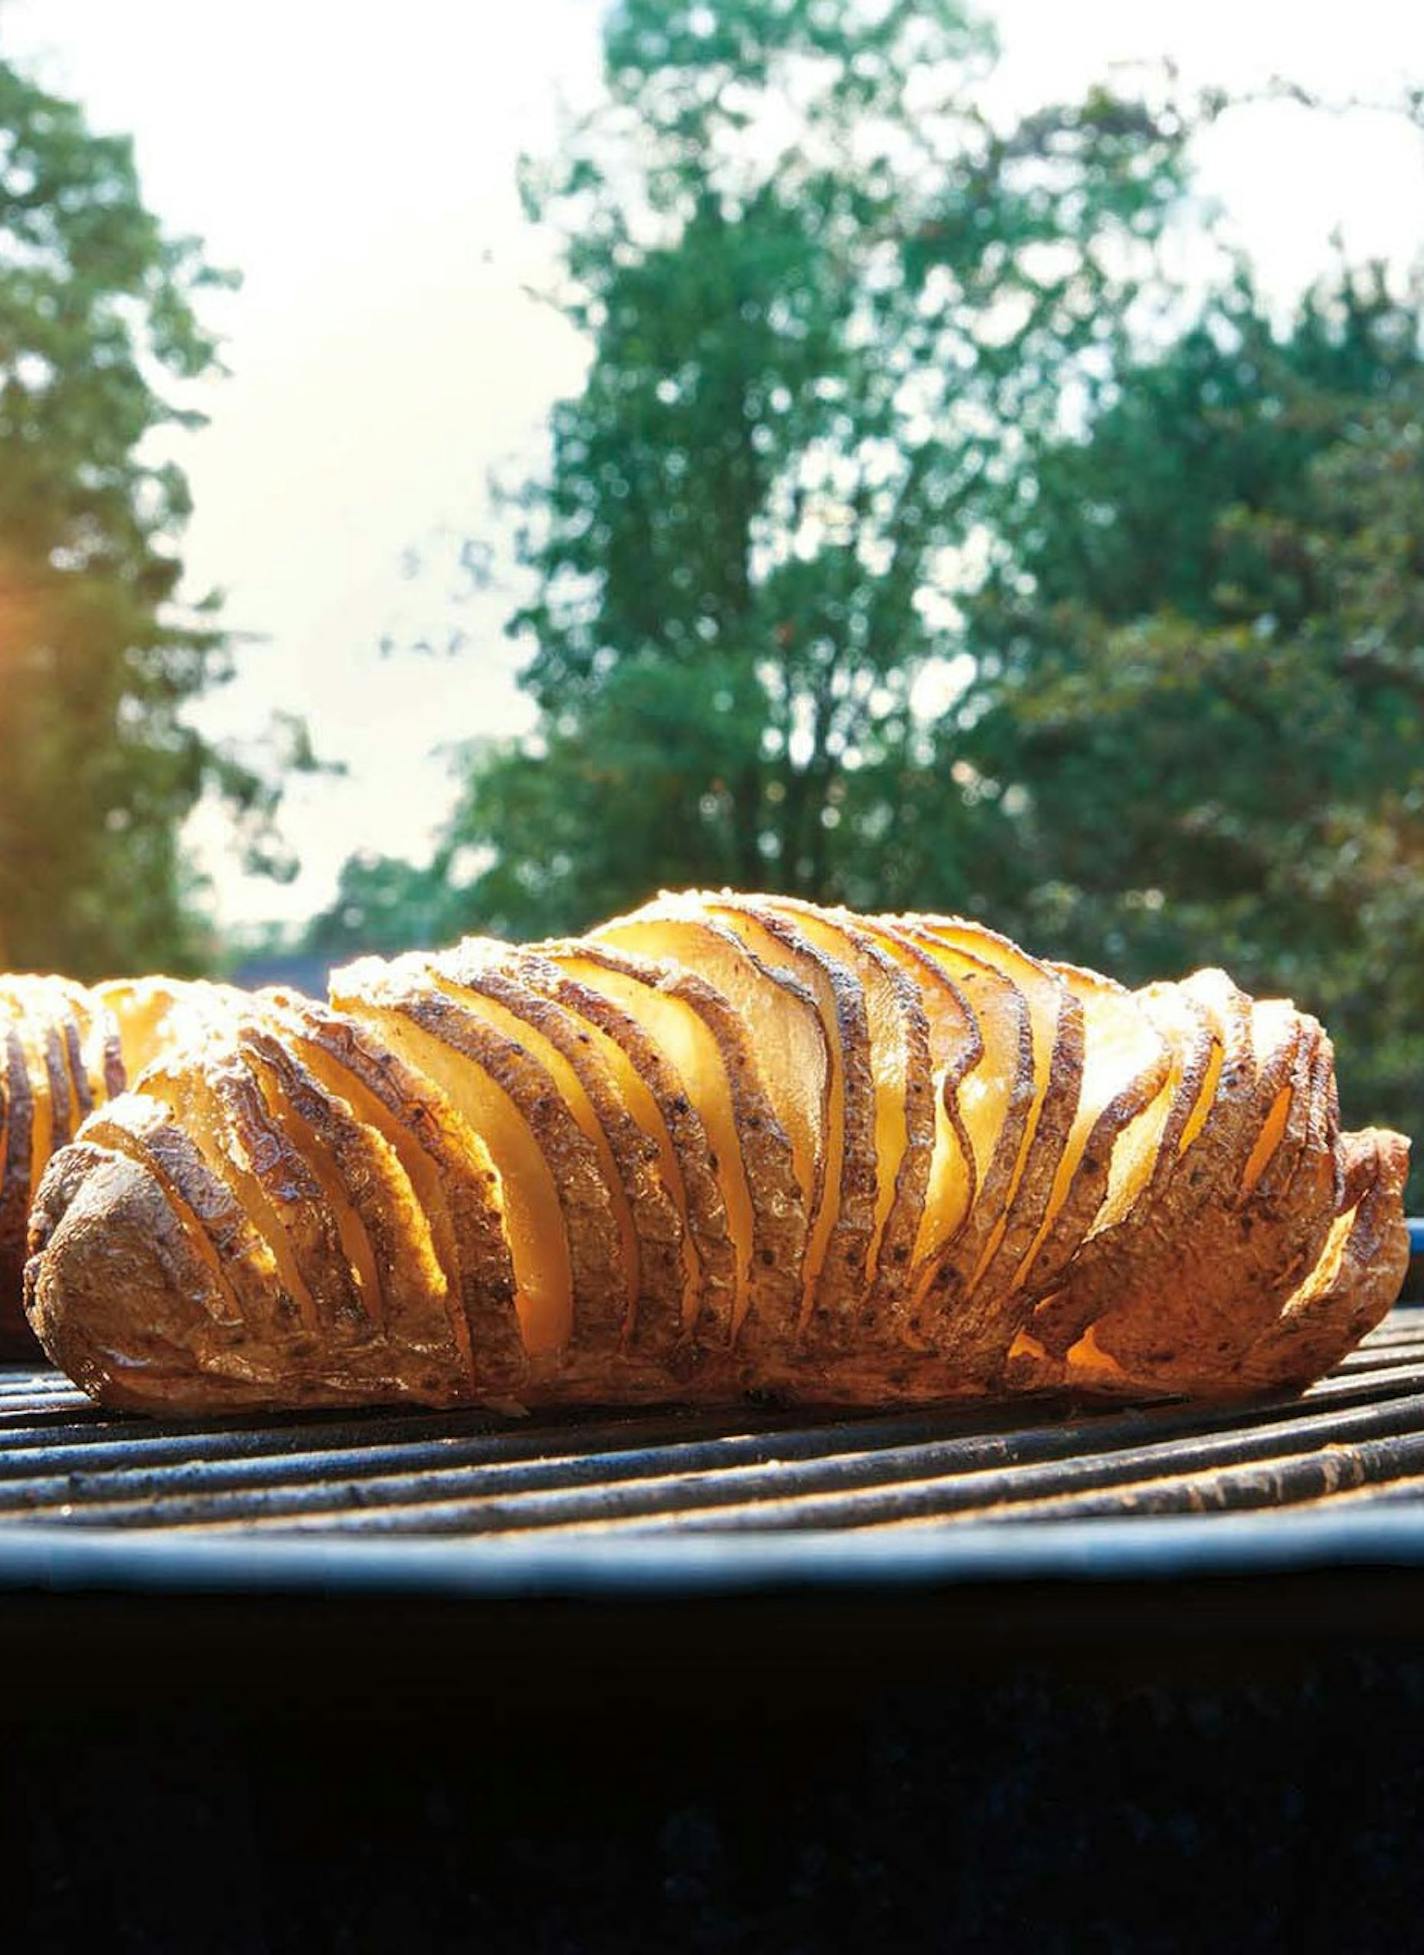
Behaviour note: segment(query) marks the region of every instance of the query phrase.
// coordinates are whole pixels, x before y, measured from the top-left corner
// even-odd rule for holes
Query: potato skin
[[[962,1349],[965,1339],[965,1301],[972,1289],[979,1296],[978,1308],[992,1310],[1001,1287],[994,1274],[1003,1263],[1008,1232],[1028,1227],[1022,1247],[1027,1247],[1049,1193],[1057,1154],[1045,1158],[1040,1138],[1048,1126],[1049,1109],[1070,1089],[1069,1117],[1077,1098],[1077,1076],[1059,1068],[1051,1072],[1043,1108],[1035,1124],[1033,1116],[1036,1088],[1032,1011],[1024,989],[993,958],[995,943],[991,933],[975,931],[967,944],[962,932],[938,919],[904,918],[897,923],[912,944],[934,959],[956,982],[984,1025],[996,1017],[1006,1022],[1013,1069],[1007,1087],[1006,1112],[981,1175],[974,1204],[952,1242],[941,1244],[915,1274],[919,1334],[937,1348],[949,1337]],[[981,1037],[979,1058],[971,1072],[989,1063],[985,1041]],[[996,1229],[1006,1239],[990,1251]]]
[[[794,1162],[798,1133],[805,1146],[804,1173],[798,1173],[796,1213],[805,1217],[805,1250],[809,1248],[826,1192],[826,1167],[832,1065],[825,1028],[812,995],[794,974],[768,965],[728,926],[696,905],[668,907],[654,904],[600,926],[597,936],[601,946],[611,945],[662,969],[676,966],[704,977],[748,1025],[775,1021],[780,1051],[759,1050],[763,1083],[773,1112],[791,1143]],[[747,1328],[752,1338],[765,1329],[774,1339],[779,1329],[754,1313]],[[749,1175],[753,1161],[742,1151]],[[805,1263],[800,1271],[804,1293]]]
[[[726,892],[710,908],[740,931],[759,930],[786,956],[817,998],[840,1077],[843,1105],[839,1184],[833,1195],[833,1218],[817,1290],[810,1308],[798,1311],[798,1338],[828,1358],[854,1337],[864,1297],[866,1268],[875,1230],[876,1195],[875,1108],[869,1030],[863,988],[857,975],[804,936],[792,919],[757,897],[742,897]]]
[[[369,1110],[364,1117],[397,1148],[415,1189],[427,1189],[427,1218],[451,1288],[453,1338],[465,1365],[475,1367],[480,1385],[492,1395],[514,1392],[525,1376],[526,1365],[514,1303],[515,1282],[493,1165],[479,1137],[461,1127],[423,1081],[349,1015],[287,992],[262,993],[262,1002],[276,1018],[275,1030],[288,1040],[310,1068],[318,1069],[336,1092]]]
[[[115,1019],[98,995],[64,978],[49,976],[0,976],[0,1357],[34,1355],[34,1340],[21,1309],[27,1221],[38,1181],[49,1156],[69,1142],[94,1105],[123,1090],[125,1079]]]
[[[195,1381],[194,1346],[212,1315],[215,1287],[156,1179],[136,1161],[81,1142],[60,1152],[50,1163],[37,1194],[30,1232],[35,1255],[27,1269],[29,1320],[50,1356],[77,1384],[104,1403],[124,1409],[161,1411],[180,1401]],[[133,1307],[135,1297],[144,1300],[141,1319]]]
[[[1409,1165],[1408,1146],[1399,1135],[1386,1130],[1369,1129],[1345,1135],[1341,1143],[1343,1185],[1335,1229],[1315,1268],[1288,1301],[1280,1315],[1240,1357],[1236,1372],[1244,1389],[1302,1387],[1338,1363],[1387,1313],[1398,1294],[1409,1262],[1409,1234],[1402,1215],[1402,1198]]]
[[[822,948],[837,942],[845,947],[836,960],[856,975],[865,1003],[867,1032],[873,1061],[875,1020],[879,1019],[900,1059],[897,1093],[904,1122],[904,1143],[878,1241],[872,1236],[870,1251],[876,1271],[860,1300],[856,1321],[875,1332],[898,1315],[913,1282],[913,1253],[923,1210],[935,1137],[935,1094],[930,1052],[930,1029],[920,987],[874,936],[860,927],[859,920],[844,910],[829,914],[796,899],[776,898],[769,907],[807,935],[812,924],[819,923]],[[884,1190],[877,1159],[877,1208]]]
[[[32,1223],[32,1256],[26,1270],[26,1302],[31,1324],[52,1360],[102,1405],[159,1415],[410,1402],[436,1406],[468,1402],[474,1397],[467,1372],[422,1361],[420,1355],[376,1337],[357,1347],[294,1329],[285,1334],[227,1320],[218,1287],[156,1177],[137,1160],[81,1141],[55,1155],[42,1180]]]
[[[750,1392],[798,1403],[867,1406],[1068,1388],[1111,1396],[1224,1398],[1303,1386],[1337,1361],[1394,1301],[1408,1256],[1402,1204],[1409,1142],[1385,1131],[1341,1135],[1331,1047],[1320,1025],[1282,1000],[1253,1005],[1219,972],[1136,995],[1092,974],[1041,964],[975,926],[933,919],[877,920],[866,934],[842,912],[816,928],[822,1018],[873,978],[865,948],[904,1005],[903,1049],[886,1031],[872,1082],[870,1042],[853,1029],[842,1047],[846,1128],[825,1151],[848,1167],[826,1181],[828,1239],[849,1252],[802,1301],[811,1205],[760,1070],[754,992],[738,1007],[699,972],[579,942],[360,968],[335,1007],[210,991],[191,1001],[195,1034],[172,1040],[149,1014],[143,1034],[161,1053],[139,1093],[104,1104],[99,1040],[75,997],[23,1037],[3,1023],[0,1254],[15,1240],[16,1189],[31,1167],[37,1053],[57,1136],[92,1097],[95,1110],[48,1164],[34,1202],[25,1279],[28,1318],[49,1354],[101,1403],[162,1414],[353,1405],[729,1403]],[[523,1351],[502,1173],[547,1169],[569,1245],[570,1326]],[[970,1106],[984,1161],[961,1224],[937,1232],[925,1192],[934,1101],[953,1103],[989,1049],[1005,1058],[1003,1090]],[[690,1010],[712,1036],[728,1087],[716,1118],[751,1200],[735,1226],[752,1250],[740,1313],[718,1180],[737,1193],[656,1037],[677,1038]],[[878,1176],[893,1193],[881,1246],[934,1245],[919,1291],[864,1275]],[[796,950],[798,906],[724,894],[707,908]],[[499,1170],[475,1130],[504,1104],[467,1094],[464,1067],[480,1067],[525,1129],[502,1128]],[[905,1133],[866,1124],[872,1089],[904,1074]],[[637,1245],[669,1252],[650,1290],[629,1261],[617,1200],[628,1202]],[[630,984],[680,1003],[643,1016]],[[914,957],[936,951],[939,976],[916,984]],[[542,1235],[525,1228],[526,1270],[539,1271]]]
[[[675,1374],[695,1360],[701,1327],[730,1325],[735,1293],[736,1252],[711,1142],[702,1114],[689,1098],[682,1075],[635,1019],[599,987],[599,979],[615,974],[632,984],[650,973],[650,967],[602,946],[572,941],[546,944],[521,955],[521,973],[529,986],[554,999],[616,1046],[647,1091],[666,1143],[680,1197],[680,1211],[692,1262],[688,1293],[675,1316],[660,1318],[650,1310],[637,1319],[640,1348]]]
[[[30,1173],[33,1097],[21,1042],[14,1025],[4,1025],[0,1055],[0,1111],[3,1115],[3,1150],[0,1154],[0,1353],[14,1347],[23,1348],[20,1325],[11,1320],[11,1305],[19,1297],[25,1261],[26,1231],[30,1197]]]
[[[627,1340],[638,1320],[651,1312],[658,1321],[678,1314],[681,1298],[681,1223],[675,1206],[655,1168],[656,1150],[623,1103],[610,1069],[577,1019],[542,990],[523,982],[518,959],[455,954],[432,961],[432,974],[464,1004],[481,999],[505,1012],[562,1060],[585,1095],[612,1165],[611,1191],[632,1235],[636,1281],[630,1284],[622,1339]]]

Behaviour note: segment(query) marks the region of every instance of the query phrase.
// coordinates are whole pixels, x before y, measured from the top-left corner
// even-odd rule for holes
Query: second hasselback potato
[[[1305,1382],[1333,1364],[1394,1301],[1408,1252],[1401,1205],[1408,1144],[1394,1133],[1340,1135],[1330,1042],[1316,1021],[1283,1001],[1251,1001],[1217,970],[1131,992],[1094,973],[1038,961],[986,928],[956,918],[856,916],[783,898],[722,893],[667,896],[582,938],[519,948],[476,938],[447,953],[358,963],[335,977],[330,1002],[206,991],[130,1090],[94,1112],[48,1168],[36,1202],[27,1280],[30,1321],[53,1358],[102,1402],[158,1412],[359,1403],[719,1401],[750,1391],[850,1405],[1073,1385],[1104,1392],[1230,1395]]]
[[[33,1352],[35,1342],[25,1323],[21,1302],[28,1222],[34,1195],[50,1157],[73,1138],[87,1115],[117,1095],[169,1042],[189,1040],[215,1009],[230,1010],[242,995],[211,984],[152,978],[86,987],[55,975],[0,976],[0,1354]]]

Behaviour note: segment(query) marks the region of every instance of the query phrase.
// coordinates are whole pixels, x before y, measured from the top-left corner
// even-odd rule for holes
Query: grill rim
[[[995,1523],[992,1529],[880,1533],[809,1529],[781,1535],[538,1542],[491,1539],[231,1538],[150,1536],[129,1528],[72,1530],[61,1526],[8,1523],[0,1527],[0,1594],[181,1594],[254,1598],[292,1596],[436,1597],[489,1603],[552,1600],[688,1599],[813,1592],[1012,1588],[1038,1583],[1107,1586],[1347,1571],[1408,1573],[1424,1570],[1424,1504],[1341,1512],[1270,1513]]]

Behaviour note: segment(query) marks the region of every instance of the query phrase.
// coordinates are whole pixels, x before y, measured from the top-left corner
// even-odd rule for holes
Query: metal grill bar
[[[1208,1409],[1180,1404],[1093,1411],[1069,1404],[961,1406],[846,1419],[756,1408],[729,1414],[572,1415],[512,1425],[483,1412],[338,1414],[204,1424],[126,1420],[103,1414],[52,1371],[0,1371],[0,1545],[37,1526],[81,1533],[199,1539],[453,1536],[580,1543],[833,1531],[917,1533],[1144,1517],[1357,1510],[1374,1502],[1395,1509],[1424,1496],[1424,1309],[1399,1311],[1332,1375],[1303,1396]]]
[[[645,1430],[621,1431],[614,1446],[572,1452],[535,1433],[514,1442],[501,1434],[382,1447],[377,1458],[349,1447],[218,1461],[208,1457],[140,1470],[130,1465],[0,1483],[0,1518],[57,1505],[70,1520],[93,1525],[241,1525],[486,1533],[533,1527],[611,1525],[627,1521],[692,1526],[869,1525],[908,1517],[911,1511],[968,1512],[997,1505],[1022,1493],[1137,1478],[1146,1464],[1181,1473],[1202,1462],[1276,1456],[1328,1440],[1411,1431],[1419,1422],[1424,1366],[1390,1371],[1384,1403],[1378,1376],[1335,1381],[1318,1413],[1300,1420],[1298,1402],[1217,1413],[1135,1412],[991,1433],[944,1433],[944,1423],[918,1418],[684,1440]]]

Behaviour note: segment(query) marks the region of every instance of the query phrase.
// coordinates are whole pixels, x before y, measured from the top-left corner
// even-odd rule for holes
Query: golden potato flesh
[[[361,1292],[366,1315],[388,1341],[402,1350],[434,1355],[442,1364],[455,1365],[461,1353],[452,1332],[451,1298],[426,1217],[395,1150],[379,1131],[358,1118],[345,1098],[329,1092],[275,1033],[253,1026],[239,1034],[242,1053],[261,1084],[270,1111],[313,1168],[336,1222],[343,1249]]]
[[[975,1196],[968,1230],[945,1233],[946,1218],[927,1208],[916,1250],[916,1289],[922,1301],[937,1287],[948,1297],[966,1293],[993,1255],[993,1233],[1004,1225],[1032,1135],[1031,1121],[1036,1095],[1034,1031],[1028,1005],[1021,988],[996,965],[946,932],[907,918],[901,926],[912,942],[925,951],[960,991],[975,1019],[980,1057],[958,1082],[956,1105],[973,1157]]]
[[[1122,1141],[1147,1114],[1168,1081],[1172,1064],[1165,1040],[1128,991],[1091,973],[1058,968],[1084,1010],[1085,1056],[1080,1076],[1078,1102],[1055,1177],[1044,1219],[1017,1272],[1016,1283],[1022,1289],[1050,1282],[1062,1260],[1090,1231],[1112,1190],[1115,1160],[1122,1153],[1121,1177],[1131,1177],[1134,1156]]]
[[[430,1230],[431,1243],[452,1301],[451,1326],[455,1346],[478,1387],[493,1397],[515,1391],[524,1374],[524,1349],[515,1302],[516,1284],[496,1171],[486,1143],[424,1076],[405,1066],[362,1021],[287,992],[264,993],[264,1008],[310,1071],[390,1146],[401,1163]]]
[[[629,1290],[624,1335],[631,1338],[639,1315],[649,1311],[659,1321],[678,1310],[682,1294],[681,1226],[675,1204],[661,1178],[656,1151],[628,1107],[602,1047],[558,1000],[525,983],[519,960],[510,958],[504,947],[473,939],[430,963],[432,982],[467,1008],[478,1011],[504,1036],[524,1043],[543,1066],[597,1155],[620,1231]]]
[[[631,984],[649,975],[648,961],[624,958],[607,946],[570,939],[521,953],[526,982],[560,1001],[600,1044],[626,1102],[656,1147],[664,1181],[677,1202],[683,1227],[683,1284],[681,1308],[675,1326],[643,1322],[639,1342],[647,1349],[650,1339],[666,1353],[697,1333],[700,1323],[729,1335],[735,1310],[740,1260],[706,1119],[689,1094],[686,1080],[645,1024],[618,1002],[618,979]]]
[[[826,1153],[830,1122],[831,1065],[825,1032],[813,996],[796,977],[762,960],[731,929],[706,912],[698,897],[664,898],[629,916],[616,918],[593,933],[594,940],[673,967],[695,971],[716,989],[747,1024],[757,1026],[756,1057],[767,1093],[791,1144],[794,1172],[808,1217],[808,1236],[814,1231],[826,1193]],[[808,1270],[802,1292],[812,1279]]]
[[[962,1083],[984,1060],[984,1045],[978,1021],[965,993],[927,949],[889,919],[862,919],[862,927],[882,951],[893,958],[919,991],[927,1025],[935,1119],[934,1139],[924,1195],[904,1286],[912,1293],[923,1285],[926,1267],[939,1268],[971,1216],[978,1188],[978,1167],[961,1106]],[[901,1298],[886,1299],[896,1309]]]
[[[934,1093],[927,1019],[918,988],[887,952],[846,913],[821,911],[809,904],[775,897],[767,905],[798,928],[809,941],[853,976],[864,1001],[873,1087],[876,1191],[873,1230],[866,1257],[865,1278],[869,1290],[893,1306],[910,1283],[915,1244],[922,1224],[934,1139]]]
[[[1012,1089],[1001,1147],[1017,1139],[998,1195],[985,1201],[957,1252],[957,1260],[972,1251],[973,1259],[962,1286],[975,1300],[975,1316],[983,1321],[1013,1288],[1017,1270],[1045,1215],[1078,1100],[1084,1041],[1082,1009],[1057,972],[993,930],[965,919],[929,916],[914,919],[942,955],[972,960],[964,985],[972,1004],[1002,1009],[1003,986],[1020,999],[1021,1038],[1027,1042],[1030,1078],[1025,1081],[1007,1052],[1003,1060]],[[993,1073],[986,1063],[965,1081],[971,1098],[985,1091]],[[1000,988],[997,997],[986,995],[986,972],[993,973]]]
[[[579,977],[633,1018],[681,1077],[684,1093],[701,1114],[712,1144],[712,1157],[737,1253],[732,1314],[725,1333],[735,1340],[755,1310],[759,1326],[783,1327],[789,1309],[793,1322],[804,1249],[804,1216],[796,1186],[789,1140],[775,1119],[743,1023],[723,996],[699,976],[620,953],[615,961],[586,960]],[[540,946],[545,955],[558,955],[554,947]]]
[[[809,1230],[799,1328],[804,1334],[813,1327],[833,1345],[843,1336],[846,1323],[857,1314],[864,1291],[876,1219],[875,1088],[864,994],[850,970],[812,942],[794,922],[758,900],[723,895],[704,898],[709,913],[721,920],[769,967],[791,974],[815,1000],[824,1029],[832,1076],[827,1102],[824,1198]]]
[[[573,1338],[575,1323],[574,1264],[563,1198],[569,1178],[567,1133],[546,1150],[530,1121],[533,1101],[543,1097],[549,1115],[557,1121],[556,1095],[547,1083],[541,1092],[532,1062],[524,1067],[483,1023],[410,981],[366,986],[363,978],[346,971],[333,978],[333,1002],[360,1017],[405,1064],[436,1086],[487,1147],[497,1176],[516,1284],[516,1302],[524,1345],[531,1358],[545,1358],[563,1349]],[[587,1301],[595,1311],[608,1308],[606,1285]],[[606,1226],[616,1245],[616,1227],[609,1212]]]

